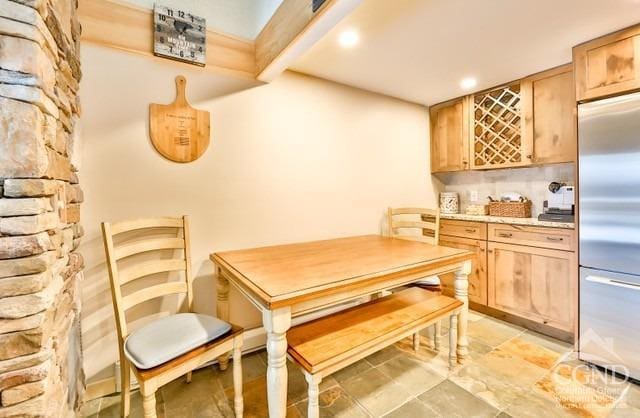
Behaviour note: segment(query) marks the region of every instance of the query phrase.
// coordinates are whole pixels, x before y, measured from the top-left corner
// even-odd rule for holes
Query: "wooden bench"
[[[463,306],[461,301],[416,287],[407,289],[337,313],[291,328],[287,334],[289,357],[301,367],[308,384],[308,417],[315,418],[319,417],[318,386],[324,377],[354,363],[371,354],[414,334],[447,316],[451,318],[452,330],[456,330],[457,316]],[[456,332],[450,332],[450,349],[449,358],[451,368],[457,363],[456,348]]]

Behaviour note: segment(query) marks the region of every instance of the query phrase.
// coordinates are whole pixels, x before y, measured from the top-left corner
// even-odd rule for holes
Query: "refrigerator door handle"
[[[613,286],[636,290],[640,292],[640,284],[631,283],[623,281],[596,276],[589,275],[585,279],[586,281],[603,284]]]

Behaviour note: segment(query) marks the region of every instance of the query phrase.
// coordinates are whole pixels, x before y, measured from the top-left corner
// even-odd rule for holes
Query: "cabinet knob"
[[[501,237],[507,238],[511,238],[512,237],[512,233],[499,233],[498,235]]]
[[[546,238],[548,241],[559,242],[563,241],[563,238],[561,237],[553,237],[547,236]]]
[[[528,154],[527,156],[526,154],[526,158],[531,160],[532,158],[532,154]]]
[[[465,229],[465,232],[470,233],[475,233],[476,231],[476,229],[470,228],[469,229]]]
[[[488,250],[488,253],[493,253],[493,250],[489,249],[491,250]]]

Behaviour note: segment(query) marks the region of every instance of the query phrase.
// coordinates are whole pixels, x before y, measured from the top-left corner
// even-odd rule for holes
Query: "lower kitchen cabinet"
[[[576,308],[575,303],[577,280],[577,263],[574,252],[501,243],[489,242],[487,251],[488,267],[488,306],[509,313],[565,331],[573,332]]]
[[[469,284],[468,292],[470,302],[483,305],[487,305],[487,280],[486,257],[487,241],[481,240],[449,236],[440,236],[439,244],[445,246],[473,251],[476,256],[472,262],[472,271],[468,278]],[[454,274],[450,273],[441,277],[441,284],[445,295],[454,296]]]

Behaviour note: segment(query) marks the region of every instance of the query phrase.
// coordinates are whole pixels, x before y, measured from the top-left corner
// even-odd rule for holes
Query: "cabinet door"
[[[483,305],[487,305],[487,281],[486,258],[486,252],[487,242],[478,240],[448,236],[440,236],[439,245],[468,250],[475,252],[475,257],[472,262],[472,271],[468,278],[469,282],[469,301]],[[450,296],[454,296],[454,273],[441,276],[441,282],[444,294]]]
[[[472,127],[471,140],[471,169],[484,169],[516,167],[530,164],[528,148],[523,139],[523,125],[521,95],[521,88],[519,82],[487,91],[474,94],[470,100],[472,111],[470,123]]]
[[[467,116],[468,108],[468,98],[462,98],[430,107],[431,141],[431,172],[444,172],[459,171],[468,169],[468,120]]]
[[[488,247],[488,306],[563,330],[571,332],[574,326],[575,298],[577,279],[577,269],[575,253],[571,252],[489,242]]]
[[[640,24],[632,27],[574,47],[573,52],[576,80],[576,96],[578,101],[584,101],[628,92],[640,89]]]
[[[523,134],[528,158],[535,164],[570,162],[575,161],[577,148],[576,126],[577,122],[576,117],[577,112],[572,67],[568,65],[534,75],[521,82],[523,110],[525,125]]]

